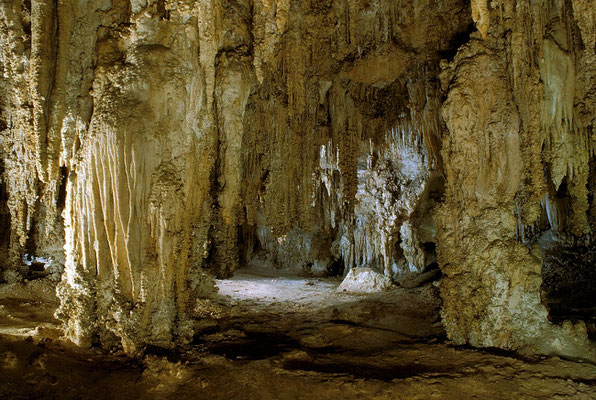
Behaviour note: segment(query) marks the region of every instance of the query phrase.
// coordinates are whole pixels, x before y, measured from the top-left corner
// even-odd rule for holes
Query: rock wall
[[[591,243],[594,226],[592,194],[588,196],[590,163],[594,156],[594,31],[582,19],[594,14],[586,3],[558,1],[540,2],[534,4],[504,1],[488,4],[473,1],[474,17],[478,30],[444,69],[441,76],[442,86],[448,96],[441,111],[448,130],[441,143],[446,179],[446,194],[437,217],[439,262],[444,274],[442,284],[443,318],[449,337],[456,343],[563,354],[570,356],[594,358],[596,353],[586,339],[586,327],[583,322],[554,325],[550,323],[541,293],[543,256],[545,248],[557,243]]]
[[[6,280],[18,280],[24,254],[50,258],[65,267],[58,290],[67,335],[79,344],[123,345],[132,354],[146,345],[169,347],[189,342],[204,299],[214,292],[209,274],[226,278],[244,264],[297,269],[315,274],[342,274],[355,267],[371,267],[398,281],[439,265],[445,276],[442,286],[444,323],[451,339],[459,343],[572,354],[587,343],[584,324],[552,326],[540,296],[542,255],[539,239],[548,233],[552,243],[589,245],[596,214],[594,202],[594,26],[589,1],[523,3],[450,0],[427,2],[350,0],[345,2],[272,0],[145,0],[37,1],[12,0],[0,3],[1,58],[0,101],[1,158],[0,213],[2,226],[0,263]]]

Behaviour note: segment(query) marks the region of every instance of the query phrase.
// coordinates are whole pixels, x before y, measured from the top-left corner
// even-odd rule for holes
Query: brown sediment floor
[[[358,294],[334,291],[340,281],[242,270],[232,280],[218,281],[219,297],[213,300],[221,310],[217,317],[198,323],[199,333],[191,346],[178,352],[148,347],[141,358],[131,359],[120,352],[77,348],[60,338],[59,323],[51,317],[56,304],[52,297],[51,283],[40,280],[16,287],[0,288],[0,399],[458,399],[486,398],[497,399],[596,399],[596,366],[589,363],[545,357],[523,358],[511,353],[481,351],[450,346],[443,340],[443,331],[438,319],[436,287],[429,285],[414,289],[398,289],[376,294]]]

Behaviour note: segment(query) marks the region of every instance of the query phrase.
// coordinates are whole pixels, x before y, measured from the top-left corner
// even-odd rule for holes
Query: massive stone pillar
[[[439,260],[445,276],[442,283],[443,317],[448,336],[456,343],[469,343],[475,346],[505,348],[596,359],[596,349],[587,340],[585,323],[568,321],[558,326],[550,323],[541,290],[544,239],[531,235],[546,232],[560,242],[583,241],[590,230],[586,192],[589,163],[594,148],[593,121],[582,116],[586,107],[593,107],[594,93],[582,90],[593,82],[594,64],[586,61],[594,52],[582,44],[572,10],[566,2],[546,2],[534,5],[505,1],[488,5],[473,1],[475,20],[479,31],[458,52],[455,58],[444,70],[442,79],[447,98],[443,106],[443,115],[448,131],[444,136],[442,154],[446,177],[446,195],[439,217]],[[567,200],[555,199],[563,184],[570,188]],[[539,220],[541,214],[548,214],[548,223]],[[586,44],[594,41],[581,32]],[[571,209],[562,206],[566,201],[573,205]]]
[[[208,295],[213,285],[199,270],[202,253],[194,250],[197,245],[205,246],[209,229],[204,222],[209,220],[211,170],[214,164],[215,130],[201,129],[202,113],[206,113],[204,97],[205,81],[198,57],[199,43],[196,22],[180,14],[166,16],[157,3],[144,8],[132,9],[133,30],[122,38],[106,35],[102,40],[97,57],[107,57],[106,63],[96,68],[93,86],[93,113],[88,130],[79,143],[68,180],[65,217],[66,235],[66,262],[64,275],[58,291],[62,302],[58,315],[65,320],[66,334],[79,344],[87,345],[95,342],[104,346],[121,342],[127,352],[133,353],[144,345],[168,347],[188,342],[193,335],[191,318],[196,299]]]
[[[1,235],[2,247],[4,251],[0,256],[0,267],[3,273],[0,278],[10,281],[18,279],[20,262],[28,244],[29,233],[33,225],[33,217],[37,203],[39,162],[38,158],[39,140],[34,128],[29,88],[30,74],[29,65],[31,50],[31,11],[24,1],[11,1],[0,3],[0,49],[2,53],[0,65],[2,75],[0,79],[0,135],[1,141],[0,156],[2,160],[2,174],[0,178],[3,190],[1,204],[4,230]]]

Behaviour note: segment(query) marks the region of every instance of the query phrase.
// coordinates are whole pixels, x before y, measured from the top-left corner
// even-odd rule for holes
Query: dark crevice
[[[23,16],[24,15],[28,15],[28,18],[24,18],[22,22],[24,34],[28,37],[32,36],[31,35],[31,1],[29,0],[23,0],[21,7]]]
[[[8,194],[4,177],[4,161],[0,158],[0,269],[4,269],[9,248],[11,227],[10,214],[8,206]]]
[[[68,178],[68,169],[65,165],[60,168],[60,181],[56,203],[59,215],[64,209],[66,201],[66,189]]]
[[[237,231],[237,243],[239,250],[239,266],[245,265],[248,261],[249,257],[254,253],[256,246],[258,246],[258,240],[256,237],[256,227],[248,224],[241,225]],[[244,215],[246,215],[246,206],[243,206]]]
[[[432,253],[436,251],[436,243],[432,242],[424,242],[423,245],[424,251],[430,253]]]
[[[440,57],[449,61],[452,61],[460,48],[470,40],[470,36],[476,29],[475,24],[472,22],[466,26],[464,30],[459,32],[450,40],[446,50],[442,50],[438,52]]]
[[[331,263],[328,268],[328,276],[332,277],[341,276],[344,274],[345,270],[345,263],[342,257],[339,257],[339,258],[331,262]]]
[[[157,7],[157,15],[162,19],[169,20],[170,18],[170,12],[167,8],[166,10],[165,0],[158,0],[156,7]]]

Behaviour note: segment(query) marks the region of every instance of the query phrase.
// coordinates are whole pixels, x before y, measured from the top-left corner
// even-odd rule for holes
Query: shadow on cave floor
[[[438,342],[443,340],[444,333],[439,314],[440,301],[438,289],[431,284],[412,289],[398,288],[375,293],[356,293],[337,290],[341,281],[334,278],[317,278],[297,276],[286,272],[246,269],[238,272],[233,278],[216,281],[219,289],[218,304],[225,309],[220,318],[203,321],[194,343],[214,353],[226,356],[231,359],[264,359],[288,351],[309,349],[309,351],[327,349],[329,353],[342,354],[348,352],[354,354],[385,350],[389,347],[414,342]]]
[[[398,289],[376,294],[352,294],[333,291],[340,281],[286,276],[273,277],[242,273],[220,286],[220,294],[211,305],[216,317],[198,319],[196,340],[185,349],[177,352],[148,347],[143,356],[132,360],[119,351],[111,352],[96,348],[86,349],[77,348],[60,338],[61,330],[51,315],[57,304],[52,296],[51,286],[41,280],[16,287],[0,290],[0,399],[302,399],[463,399],[482,398],[505,399],[517,398],[548,399],[557,398],[596,399],[596,365],[539,356],[529,360],[501,352],[489,352],[450,346],[444,341],[442,327],[437,322],[436,287],[429,285],[414,289]],[[250,294],[242,290],[262,286]]]
[[[440,306],[441,302],[438,289],[431,284],[409,289],[397,287],[388,290],[371,293],[348,292],[337,289],[342,280],[335,278],[319,278],[305,277],[276,271],[241,269],[232,279],[217,280],[220,303],[232,309],[232,318],[240,321],[245,320],[249,325],[259,323],[268,326],[276,326],[279,331],[334,321],[344,321],[349,324],[389,331],[411,338],[439,338],[445,334],[440,321]]]

